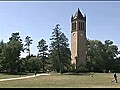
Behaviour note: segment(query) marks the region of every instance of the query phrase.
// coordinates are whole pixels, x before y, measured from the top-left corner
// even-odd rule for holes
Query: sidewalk
[[[0,79],[0,81],[4,81],[13,80],[22,79],[35,77],[43,75],[51,75],[46,73],[40,73],[42,74],[38,74],[35,76],[36,75],[22,77],[14,78],[2,79]]]

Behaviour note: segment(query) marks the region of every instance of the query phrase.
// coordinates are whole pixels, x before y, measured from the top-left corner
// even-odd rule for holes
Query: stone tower
[[[74,64],[75,64],[75,68],[77,69],[78,67],[85,66],[86,62],[86,40],[87,42],[86,35],[86,16],[83,16],[80,10],[79,11],[79,7],[78,9],[74,16],[72,14],[71,21],[71,60],[72,58],[71,63]]]

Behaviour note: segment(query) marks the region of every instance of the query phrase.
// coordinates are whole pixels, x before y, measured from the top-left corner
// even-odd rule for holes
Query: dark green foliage
[[[40,58],[35,56],[31,56],[28,60],[29,67],[28,70],[29,72],[40,71],[42,67],[43,63],[41,62]]]
[[[117,63],[116,60],[118,53],[119,55],[118,47],[115,45],[113,45],[113,41],[109,40],[106,40],[105,43],[100,42],[102,41],[96,40],[88,40],[87,45],[87,63],[86,67],[90,70],[88,71],[101,72],[104,70],[106,70],[108,72],[110,70],[114,70],[116,66],[116,64],[119,64],[120,66],[120,63]]]
[[[29,53],[29,58],[30,56],[30,45],[31,45],[33,40],[32,40],[30,36],[26,36],[25,38],[25,42],[26,42],[24,46],[25,46],[24,50],[28,51],[26,52]]]
[[[64,73],[62,72],[66,70],[67,70],[70,65],[70,62],[71,58],[70,60],[71,55],[70,50],[68,47],[69,46],[68,41],[68,40],[65,35],[65,34],[61,32],[61,29],[59,24],[57,24],[53,30],[52,35],[51,39],[50,37],[51,42],[50,47],[50,60],[52,61],[53,69],[54,70],[58,72]]]
[[[45,71],[45,67],[47,63],[48,57],[48,45],[46,45],[46,41],[43,39],[41,39],[38,43],[38,47],[37,45],[38,51],[38,57],[41,59],[43,72]]]
[[[22,50],[23,52],[23,47],[22,40],[20,38],[19,33],[12,33],[12,35],[9,39],[10,41],[8,43],[4,44],[3,48],[2,49],[2,59],[1,64],[3,72],[4,71],[6,71],[10,73],[14,73],[18,72],[19,68],[20,63],[19,65],[20,54]]]

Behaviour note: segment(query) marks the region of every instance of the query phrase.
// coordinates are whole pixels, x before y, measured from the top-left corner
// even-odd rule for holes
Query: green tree
[[[18,72],[19,68],[20,63],[19,65],[19,63],[21,51],[23,51],[23,46],[21,38],[20,40],[19,32],[15,33],[12,33],[12,35],[9,39],[10,41],[5,45],[3,53],[4,59],[2,62],[2,64],[4,68],[5,69],[11,73],[13,73]]]
[[[61,72],[62,73],[66,67],[67,66],[70,64],[70,55],[71,57],[70,49],[68,47],[69,45],[68,40],[65,35],[65,34],[61,32],[60,24],[56,24],[55,28],[53,29],[52,36],[50,39],[51,41],[50,48],[49,52],[50,50],[50,58],[52,61],[54,71],[55,69],[57,72]]]
[[[104,66],[103,67],[107,70],[109,70],[114,69],[115,63],[115,58],[117,58],[118,53],[119,55],[118,47],[112,43],[114,42],[110,40],[105,40],[103,51],[102,55],[104,59],[104,65],[103,63]]]
[[[29,58],[30,56],[30,45],[31,45],[33,40],[32,40],[30,36],[26,36],[25,39],[25,46],[24,44],[25,48],[25,50],[26,50],[28,54],[29,52]]]
[[[92,67],[92,70],[97,71],[108,70],[106,71],[115,69],[116,62],[115,58],[117,58],[118,53],[119,55],[118,48],[116,45],[113,45],[113,41],[109,40],[106,40],[105,43],[100,42],[102,41],[96,40],[88,40],[87,45],[87,67],[90,71]]]
[[[31,72],[38,71],[40,71],[42,67],[42,63],[39,57],[33,56],[32,56],[28,59],[29,69],[27,69]]]
[[[4,59],[4,55],[3,51],[4,53],[5,44],[2,39],[0,42],[0,70],[3,70],[2,65],[2,63]]]
[[[94,71],[101,71],[101,69],[103,68],[102,65],[103,56],[102,58],[103,49],[103,45],[101,41],[97,40],[89,40],[88,38],[87,43],[87,63],[86,67],[91,71],[92,69],[92,72],[94,67]]]
[[[48,58],[48,45],[46,45],[46,41],[43,39],[41,39],[38,43],[38,47],[37,45],[38,51],[38,58],[39,56],[42,60],[42,65],[43,63],[42,67],[44,73],[45,70],[45,66],[47,63],[47,61],[46,61]]]

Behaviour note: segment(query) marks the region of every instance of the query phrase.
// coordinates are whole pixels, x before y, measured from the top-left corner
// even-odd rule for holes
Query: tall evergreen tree
[[[26,36],[25,39],[25,46],[24,44],[25,48],[25,51],[26,49],[27,53],[29,53],[28,57],[29,56],[30,57],[30,45],[31,45],[33,40],[32,40],[30,36]]]
[[[53,69],[57,71],[57,72],[61,72],[61,74],[66,67],[67,66],[70,64],[70,57],[71,55],[69,47],[68,49],[69,43],[68,45],[68,40],[65,35],[65,34],[61,32],[60,24],[56,24],[55,28],[53,29],[52,36],[50,39],[51,40],[50,49],[50,55],[53,65]]]
[[[48,45],[46,45],[46,41],[43,39],[41,39],[38,43],[38,47],[37,45],[38,51],[38,58],[39,56],[42,60],[42,67],[44,73],[45,69],[46,60],[48,57]]]
[[[4,69],[2,67],[2,63],[4,59],[4,55],[3,51],[4,53],[5,44],[2,39],[0,42],[0,70]]]

